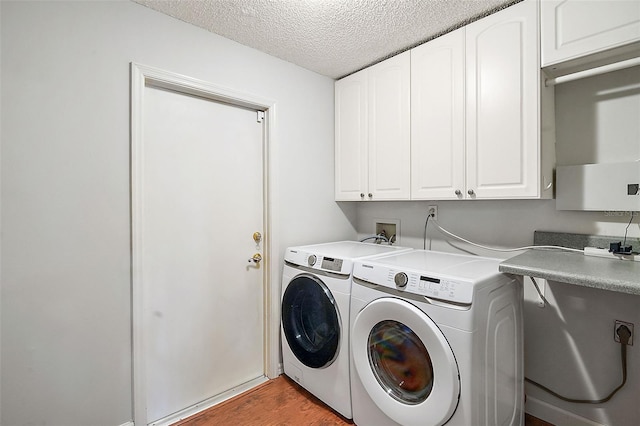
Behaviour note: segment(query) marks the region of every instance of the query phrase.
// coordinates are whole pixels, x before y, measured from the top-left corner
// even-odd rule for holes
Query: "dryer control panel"
[[[347,275],[351,275],[352,265],[353,262],[349,259],[343,259],[335,257],[330,257],[319,254],[310,253],[304,250],[288,248],[285,254],[285,261],[296,265],[310,268],[316,270],[331,272],[338,274]]]
[[[463,303],[471,303],[472,299],[472,286],[466,283],[453,280],[436,278],[420,275],[416,286],[408,290],[413,293],[425,295],[430,297]]]
[[[471,304],[473,297],[473,284],[464,280],[454,279],[450,277],[434,275],[427,275],[415,271],[403,270],[376,265],[371,265],[364,262],[355,264],[354,277],[374,284],[396,289],[398,290],[441,300],[463,304]]]

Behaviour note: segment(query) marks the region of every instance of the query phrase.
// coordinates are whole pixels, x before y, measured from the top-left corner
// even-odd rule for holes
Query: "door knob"
[[[248,260],[249,263],[254,262],[252,263],[259,264],[262,260],[262,256],[258,253],[256,253],[250,258]]]
[[[254,232],[253,234],[253,238],[257,245],[262,240],[262,236],[260,232]]]

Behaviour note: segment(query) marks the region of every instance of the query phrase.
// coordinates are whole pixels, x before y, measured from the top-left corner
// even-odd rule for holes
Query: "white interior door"
[[[142,143],[139,154],[139,224],[139,262],[141,286],[143,341],[142,365],[145,369],[146,419],[148,423],[160,423],[231,389],[264,376],[263,274],[261,264],[248,261],[256,252],[262,254],[262,244],[253,240],[254,232],[263,232],[263,124],[259,122],[255,111],[173,91],[146,86],[144,90]]]

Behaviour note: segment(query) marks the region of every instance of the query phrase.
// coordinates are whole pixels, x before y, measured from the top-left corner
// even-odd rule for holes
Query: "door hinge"
[[[262,123],[265,117],[265,112],[263,111],[257,111],[257,121],[258,123]]]

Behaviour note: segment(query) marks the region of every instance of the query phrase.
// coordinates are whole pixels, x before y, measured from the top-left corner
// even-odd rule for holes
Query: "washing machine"
[[[349,311],[353,264],[354,260],[407,251],[412,249],[395,246],[349,241],[328,243],[288,248],[285,253],[282,288],[282,314],[281,321],[283,365],[284,373],[343,416],[352,419],[349,366]]]
[[[351,376],[353,420],[358,426],[411,425],[429,426],[440,425],[522,425],[524,421],[522,289],[515,277],[498,272],[500,260],[480,257],[415,250],[410,252],[354,262],[350,320],[351,328]]]

